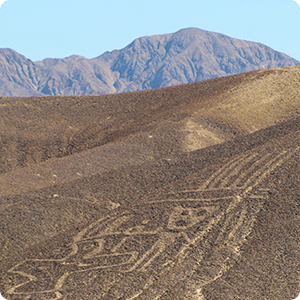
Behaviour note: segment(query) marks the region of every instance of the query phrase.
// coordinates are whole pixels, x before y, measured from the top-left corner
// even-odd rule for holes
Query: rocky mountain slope
[[[0,292],[9,300],[44,300],[68,299],[76,300],[115,299],[160,300],[263,299],[286,300],[294,299],[299,293],[300,227],[300,175],[300,67],[263,70],[172,87],[114,95],[58,96],[20,98],[2,97],[0,101],[1,172],[0,177]]]
[[[64,59],[47,59],[37,62],[32,61],[10,49],[0,49],[0,96],[27,96],[60,95],[107,94],[158,88],[194,82],[261,69],[300,65],[299,62],[262,44],[234,39],[224,35],[193,28],[179,30],[177,33],[138,38],[123,49],[105,53],[96,58],[90,59],[75,55]]]

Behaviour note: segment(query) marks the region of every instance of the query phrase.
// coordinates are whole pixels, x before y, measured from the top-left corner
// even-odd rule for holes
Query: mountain
[[[62,95],[106,94],[159,88],[194,82],[261,69],[300,65],[299,62],[262,44],[234,39],[224,35],[193,28],[187,28],[172,34],[160,35],[138,38],[123,49],[105,53],[96,58],[90,59],[75,55],[64,59],[47,59],[37,62],[32,61],[10,49],[0,49],[0,87],[2,96],[27,96]]]
[[[104,95],[29,97],[1,97],[0,104],[1,173],[0,178],[0,293],[9,300],[38,299],[110,300],[121,299],[199,300],[224,299],[265,299],[284,300],[294,299],[299,293],[300,227],[300,175],[300,67],[285,67],[257,71],[171,87],[120,94]]]

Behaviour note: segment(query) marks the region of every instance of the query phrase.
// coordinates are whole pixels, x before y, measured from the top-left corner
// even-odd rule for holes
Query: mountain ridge
[[[222,34],[210,32],[195,28],[186,28],[171,34],[147,36],[136,39],[123,49],[106,52],[99,56],[91,59],[76,55],[61,59],[54,59],[48,58],[38,62],[34,62],[11,49],[0,49],[0,80],[1,96],[34,96],[57,95],[108,94],[159,88],[194,82],[266,68],[300,65],[300,62],[270,48],[262,44],[234,39]]]

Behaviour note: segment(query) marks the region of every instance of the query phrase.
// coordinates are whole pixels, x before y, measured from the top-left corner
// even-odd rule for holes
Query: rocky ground
[[[300,292],[300,245],[299,160],[300,148],[299,85],[300,73],[298,67],[260,71],[158,90],[103,96],[19,98],[1,98],[0,103],[1,136],[0,213],[0,292],[8,299],[20,300],[27,299],[205,299],[294,299]]]

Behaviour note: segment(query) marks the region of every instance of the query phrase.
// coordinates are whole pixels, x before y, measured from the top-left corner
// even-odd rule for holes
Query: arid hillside
[[[300,111],[299,93],[300,67],[293,67],[258,71],[196,83],[154,90],[112,95],[66,97],[0,98],[0,134],[1,144],[0,173],[4,173],[62,156],[67,160],[69,155],[90,149],[94,151],[82,153],[85,158],[90,153],[102,151],[106,161],[115,152],[107,149],[116,148],[119,156],[134,163],[163,158],[168,159],[180,154],[212,145],[265,128],[298,116]]]
[[[195,83],[153,90],[112,95],[20,98],[0,98],[1,173],[0,178],[0,291],[8,300],[31,300],[158,299],[162,300],[258,299],[292,300],[300,293],[300,194],[299,190],[300,144],[300,67],[292,67],[257,71]]]

